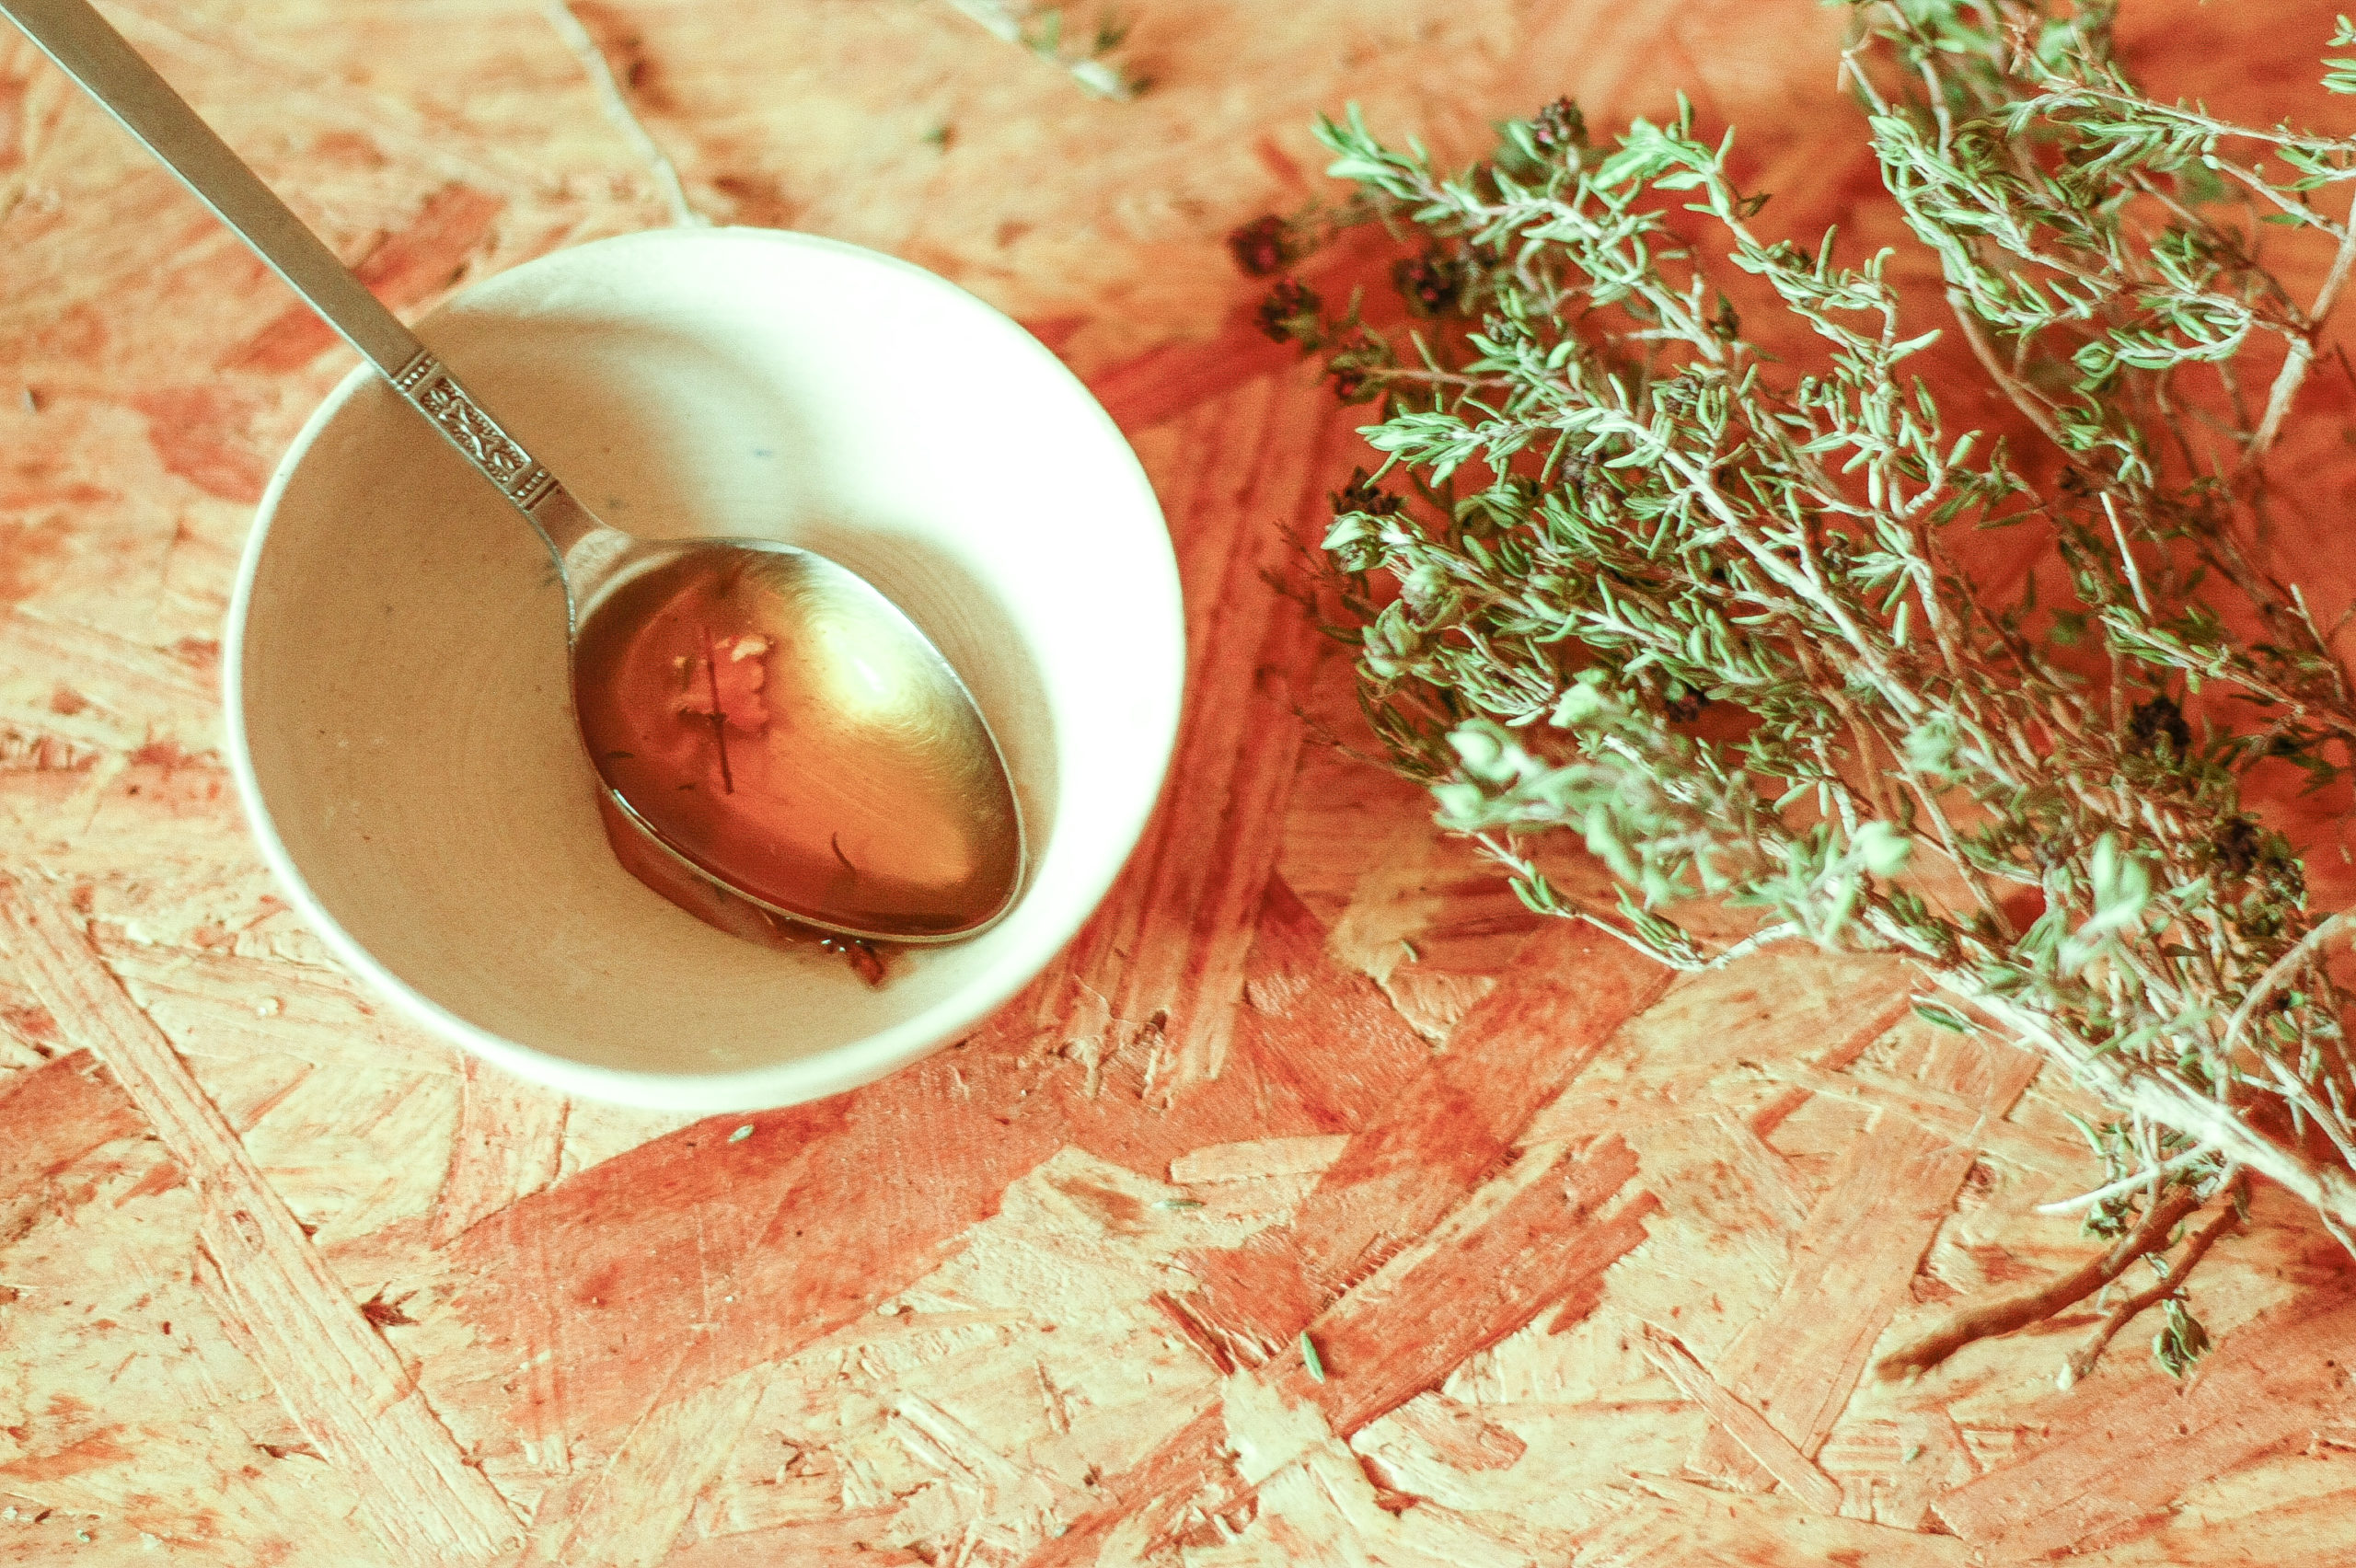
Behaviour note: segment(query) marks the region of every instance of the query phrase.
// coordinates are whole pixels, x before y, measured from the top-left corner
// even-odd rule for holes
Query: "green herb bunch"
[[[1340,492],[1324,548],[1369,718],[1396,767],[1430,785],[1443,826],[1475,838],[1534,911],[1591,922],[1678,968],[1703,968],[1786,939],[1903,956],[1923,976],[1923,1017],[1960,1032],[1987,1026],[2045,1054],[2112,1109],[2088,1134],[2107,1175],[2077,1205],[2109,1251],[2046,1289],[1978,1309],[1884,1362],[1886,1372],[1927,1366],[1967,1340],[2046,1318],[2142,1262],[2154,1279],[2115,1309],[2068,1374],[2081,1373],[2128,1316],[2161,1305],[2160,1359],[2179,1371],[2206,1343],[2180,1292],[2185,1273],[2235,1220],[2254,1172],[2304,1198],[2345,1242],[2356,1229],[2356,1079],[2324,950],[2339,921],[2310,909],[2300,857],[2244,802],[2252,770],[2292,767],[2327,785],[2355,760],[2356,701],[2332,635],[2265,552],[2281,481],[2269,466],[2356,248],[2340,188],[2356,179],[2356,140],[2225,122],[2141,93],[2111,55],[2111,6],[1991,0],[1859,2],[1845,64],[1891,200],[1936,261],[1946,291],[1896,288],[1888,252],[1846,261],[1833,235],[1807,248],[1758,229],[1764,196],[1737,188],[1725,141],[1699,137],[1690,110],[1600,143],[1567,101],[1505,128],[1494,156],[1455,177],[1375,139],[1357,115],[1319,127],[1347,202],[1237,231],[1237,257],[1257,271],[1286,269],[1337,228],[1379,222],[1403,243],[1392,274],[1409,325],[1385,332],[1283,273],[1262,324],[1318,355],[1345,401],[1380,400],[1365,436],[1383,460]],[[2018,414],[2018,446],[1951,424],[1917,360],[1952,328]],[[2017,527],[2067,571],[2061,603],[1997,602],[1958,563],[1968,531]],[[1531,840],[1568,833],[1611,870],[1616,907],[1580,905],[1544,876]],[[1678,925],[1674,906],[1699,897],[1757,911],[1754,934],[1715,948]],[[2320,291],[2298,299],[2261,259],[2260,237],[2322,248]],[[1779,317],[1770,353],[1736,303]],[[2356,92],[2356,60],[2332,60],[2326,85]]]

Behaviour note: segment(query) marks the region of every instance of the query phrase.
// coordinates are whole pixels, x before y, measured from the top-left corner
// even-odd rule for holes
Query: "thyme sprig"
[[[1001,40],[1022,47],[1042,61],[1066,72],[1082,88],[1094,96],[1117,100],[1134,98],[1150,85],[1121,62],[1117,55],[1129,35],[1130,22],[1125,15],[1108,8],[1101,12],[1092,26],[1076,29],[1068,24],[1067,7],[1051,0],[946,0],[949,5]]]
[[[2112,1109],[2088,1134],[2108,1174],[2085,1206],[2089,1230],[2116,1243],[2083,1282],[1893,1355],[1890,1368],[1923,1367],[1969,1338],[2050,1315],[2142,1258],[2161,1276],[2162,1363],[2181,1370],[2206,1343],[2180,1296],[2184,1274],[2211,1247],[2252,1172],[2297,1193],[2347,1242],[2356,1228],[2356,1081],[2325,951],[2342,917],[2311,911],[2298,854],[2244,801],[2247,775],[2279,761],[2329,783],[2350,765],[2356,707],[2334,636],[2270,558],[2273,455],[2356,253],[2343,186],[2356,178],[2356,142],[2284,126],[2245,128],[2143,95],[2111,54],[2108,4],[1860,2],[1845,60],[1889,194],[1945,278],[1943,322],[1890,282],[1891,252],[1845,260],[1833,235],[1807,248],[1756,227],[1765,196],[1742,190],[1688,109],[1599,144],[1568,102],[1505,127],[1494,156],[1456,176],[1374,137],[1356,112],[1318,129],[1355,196],[1315,229],[1380,221],[1405,243],[1392,277],[1411,325],[1386,334],[1279,277],[1262,325],[1319,354],[1345,398],[1380,402],[1365,437],[1382,460],[1339,493],[1325,545],[1369,721],[1397,767],[1431,786],[1442,826],[1474,838],[1534,911],[1588,921],[1680,969],[1707,967],[1785,939],[1903,956],[1923,978],[1923,1018],[1961,1032],[1988,1026],[2043,1053]],[[2027,427],[2021,457],[1982,431],[1956,429],[1918,366],[1950,323]],[[2051,547],[2067,571],[2064,603],[1998,602],[1958,561],[1965,533],[2008,527]],[[1545,877],[1530,840],[1567,831],[1611,871],[1615,906],[1584,905]],[[2264,262],[2259,235],[2329,246],[2322,286],[2301,301]],[[1673,907],[1696,897],[1759,911],[1751,937],[1716,948],[1678,925]],[[1737,299],[1804,327],[1807,347],[1747,335]],[[1254,254],[1297,260],[1308,228],[1262,225]],[[2356,60],[2331,60],[2326,85],[2356,91]]]

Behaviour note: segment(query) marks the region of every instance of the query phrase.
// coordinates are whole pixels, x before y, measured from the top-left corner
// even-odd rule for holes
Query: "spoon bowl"
[[[772,913],[826,932],[912,943],[954,940],[988,927],[1010,908],[1022,877],[1023,845],[1020,813],[1002,755],[962,679],[929,640],[866,580],[818,553],[771,540],[641,540],[600,565],[597,582],[578,599],[572,659],[575,709],[591,760],[616,808],[680,865]]]

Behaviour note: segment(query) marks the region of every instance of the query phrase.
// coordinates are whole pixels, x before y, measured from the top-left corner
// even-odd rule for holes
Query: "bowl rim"
[[[1070,897],[1073,913],[1019,941],[976,981],[907,1020],[796,1060],[717,1072],[661,1072],[586,1063],[505,1038],[453,1012],[395,974],[335,919],[305,879],[275,826],[252,763],[243,695],[246,632],[256,579],[284,491],[325,429],[379,373],[364,360],[321,399],[280,457],[256,511],[240,559],[224,630],[222,670],[228,766],[250,832],[294,910],[344,964],[410,1021],[523,1078],[571,1095],[660,1111],[713,1113],[783,1108],[854,1089],[930,1055],[1004,1005],[1045,969],[1094,915],[1135,851],[1169,783],[1183,711],[1188,669],[1184,601],[1174,547],[1161,501],[1126,435],[1083,382],[1021,324],[961,285],[897,257],[820,235],[738,226],[644,230],[585,242],[525,260],[457,290],[426,314],[427,322],[485,284],[554,259],[586,251],[679,246],[759,245],[824,252],[887,271],[1000,323],[1050,374],[1068,384],[1119,455],[1114,458],[1163,525],[1161,551],[1149,551],[1158,581],[1124,584],[1124,594],[1152,601],[1183,640],[1167,691],[1138,694],[1163,709],[1148,715],[1154,738],[1147,755],[1156,785],[1123,812],[1103,813],[1124,852],[1082,873]]]

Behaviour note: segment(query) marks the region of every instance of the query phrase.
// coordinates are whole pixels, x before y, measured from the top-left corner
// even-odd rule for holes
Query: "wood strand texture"
[[[387,1549],[403,1561],[422,1564],[488,1561],[514,1544],[517,1522],[503,1500],[466,1458],[421,1395],[410,1372],[332,1274],[289,1209],[158,1029],[133,1005],[91,949],[77,919],[51,891],[14,878],[0,884],[0,922],[9,955],[65,1042],[87,1048],[122,1089],[195,1188],[202,1212],[196,1242],[240,1334],[295,1418],[323,1455],[361,1487],[361,1499]]]
[[[2095,1180],[2070,1116],[2091,1107],[2025,1053],[1917,1021],[1900,966],[1783,947],[1679,980],[1598,934],[1537,917],[1430,822],[1429,798],[1370,764],[1346,656],[1296,605],[1331,492],[1369,458],[1345,410],[1259,331],[1222,235],[1321,190],[1310,117],[1359,100],[1375,126],[1470,157],[1494,121],[1574,94],[1599,127],[1691,95],[1712,130],[1730,124],[1781,232],[1903,247],[1831,67],[1840,19],[1807,0],[1308,0],[1285,10],[1138,0],[1130,61],[1155,87],[1110,105],[937,6],[847,7],[816,0],[119,0],[110,14],[399,310],[558,247],[696,215],[836,235],[930,265],[1017,316],[1087,378],[1134,443],[1166,507],[1187,594],[1189,698],[1172,783],[1138,852],[1093,920],[1033,986],[966,1040],[882,1082],[815,1105],[701,1123],[559,1099],[454,1055],[378,1009],[287,910],[248,838],[220,748],[220,625],[271,466],[349,357],[26,45],[0,36],[0,1562],[556,1564],[648,1568],[1372,1565],[1988,1568],[2062,1557],[2107,1568],[2356,1562],[2356,1269],[2298,1208],[2264,1186],[2193,1282],[2215,1349],[2182,1384],[2150,1365],[2148,1313],[2072,1391],[2054,1379],[2110,1299],[1894,1381],[1872,1365],[1958,1309],[2064,1275],[2099,1244],[2048,1205]],[[2309,101],[2330,10],[2129,0],[2131,63],[2164,86],[2260,121]],[[2330,497],[2355,479],[2356,383],[2320,373],[2284,442]],[[2318,897],[2345,903],[2356,877],[2346,791],[2268,803],[2309,848]],[[2356,579],[2323,505],[2292,517],[2327,621]],[[1351,245],[1305,265],[1311,287],[1379,308],[1385,259]],[[1601,873],[1570,852],[1548,874],[1580,894]]]

